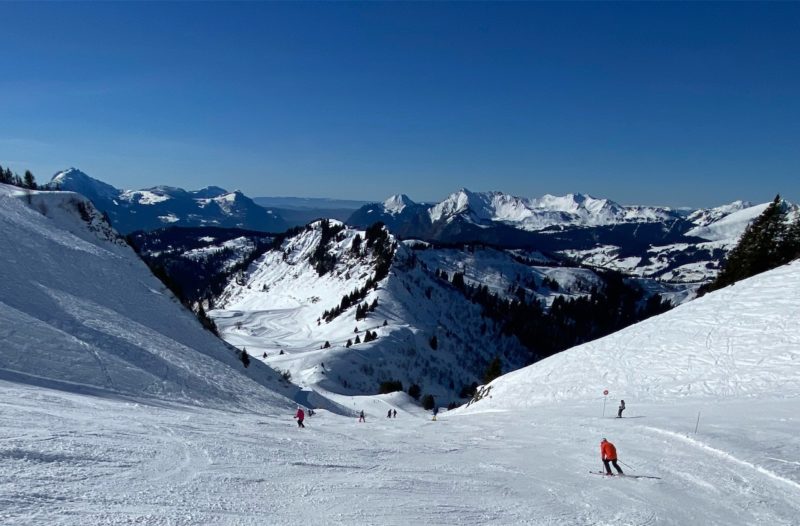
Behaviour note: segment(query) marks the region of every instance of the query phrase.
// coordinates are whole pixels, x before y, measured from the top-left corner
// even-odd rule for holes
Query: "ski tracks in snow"
[[[796,491],[800,491],[800,483],[777,474],[759,465],[740,459],[729,453],[682,434],[658,428],[647,426],[642,427],[649,431],[666,436],[685,443],[719,457],[733,463],[757,472],[775,481],[780,482],[792,488]]]

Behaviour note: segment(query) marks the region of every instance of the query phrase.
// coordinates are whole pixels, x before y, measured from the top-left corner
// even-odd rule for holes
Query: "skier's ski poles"
[[[620,460],[617,461],[619,462],[627,467],[631,469],[638,469]]]

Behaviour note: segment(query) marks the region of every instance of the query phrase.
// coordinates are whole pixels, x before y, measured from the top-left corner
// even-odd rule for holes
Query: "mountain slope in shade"
[[[596,399],[606,388],[617,398],[638,402],[685,398],[738,398],[764,396],[800,397],[800,334],[797,321],[800,314],[800,261],[740,282],[600,339],[565,351],[535,364],[497,379],[489,385],[492,396],[475,404],[479,408],[528,406],[557,401]]]
[[[289,401],[272,390],[279,389],[290,395],[291,389],[279,382],[274,372],[258,363],[245,370],[235,351],[201,327],[194,315],[182,307],[84,197],[70,192],[34,192],[28,195],[11,186],[0,185],[0,304],[0,336],[4,342],[0,358],[0,380],[83,393],[228,407],[287,407]]]
[[[77,169],[71,168],[55,175],[47,187],[80,193],[90,199],[100,211],[106,213],[116,229],[124,234],[138,230],[150,230],[166,226],[214,226],[276,232],[285,230],[286,222],[277,214],[260,206],[239,191],[230,192],[218,187],[209,187],[195,191],[187,191],[176,187],[160,186],[139,190],[120,190],[89,176]]]

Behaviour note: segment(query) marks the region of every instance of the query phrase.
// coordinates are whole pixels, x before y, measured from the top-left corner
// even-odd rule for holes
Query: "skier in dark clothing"
[[[612,464],[620,475],[624,474],[622,470],[617,463],[617,454],[615,446],[605,438],[603,438],[600,445],[601,447],[601,456],[607,475],[613,475],[609,465]]]
[[[365,422],[365,415],[363,410],[361,410],[360,413],[359,418],[359,422]]]
[[[623,412],[626,408],[624,400],[621,400],[620,403],[618,410],[618,417],[616,418],[622,418],[622,414]]]
[[[397,412],[395,408],[393,411],[392,409],[393,414],[393,418],[396,418],[397,414]]]
[[[303,423],[305,417],[305,413],[301,407],[298,407],[295,417],[297,420],[298,425],[301,429],[305,427]]]
[[[391,418],[392,416],[392,411],[390,408],[387,413],[387,418]]]

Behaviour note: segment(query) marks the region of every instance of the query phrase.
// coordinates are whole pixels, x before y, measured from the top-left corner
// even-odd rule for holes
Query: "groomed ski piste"
[[[132,252],[98,229],[92,231],[73,213],[68,194],[25,194],[0,185],[0,419],[0,524],[429,524],[615,524],[797,524],[800,513],[800,263],[782,267],[711,294],[608,337],[565,352],[494,381],[486,397],[466,408],[440,413],[436,422],[399,394],[354,400],[367,411],[367,423],[321,409],[299,430],[293,420],[295,391],[275,379],[256,359],[245,372],[225,346],[206,333],[164,290]],[[604,436],[615,444],[626,473],[662,478],[603,477],[588,472],[600,470],[599,443]],[[368,407],[375,400],[398,406],[398,417],[390,420]],[[614,419],[619,398],[627,400],[626,418]],[[602,390],[610,390],[604,416]]]

